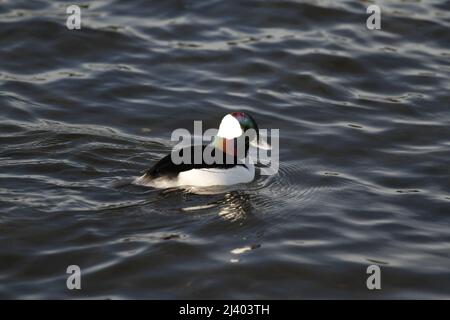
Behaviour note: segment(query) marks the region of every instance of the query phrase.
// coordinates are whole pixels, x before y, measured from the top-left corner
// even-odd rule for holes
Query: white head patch
[[[229,114],[228,113],[222,120],[219,127],[218,133],[217,135],[222,138],[228,139],[232,139],[241,136],[243,133],[239,122],[236,118]]]

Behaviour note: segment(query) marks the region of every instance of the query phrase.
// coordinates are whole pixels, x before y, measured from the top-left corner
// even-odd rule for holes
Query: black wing
[[[170,154],[159,160],[153,167],[146,171],[145,175],[152,179],[164,176],[170,178],[174,178],[181,172],[193,169],[210,168],[221,168],[225,169],[234,167],[238,165],[246,166],[235,158],[234,158],[224,153],[220,149],[207,150],[211,153],[212,157],[215,157],[217,152],[221,153],[218,156],[223,160],[222,163],[215,163],[209,164],[204,162],[203,155],[200,163],[194,164],[194,152],[201,152],[202,155],[207,145],[199,145],[197,146],[190,146],[177,151],[181,158],[186,152],[190,152],[190,163],[174,164]]]

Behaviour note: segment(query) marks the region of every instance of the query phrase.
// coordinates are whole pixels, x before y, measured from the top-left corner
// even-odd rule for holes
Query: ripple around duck
[[[162,298],[245,298],[340,297],[373,298],[361,281],[367,263],[380,263],[386,271],[380,297],[449,297],[450,291],[442,282],[449,277],[449,160],[450,16],[447,0],[421,1],[382,1],[382,30],[367,30],[366,1],[190,1],[101,0],[82,4],[82,30],[70,31],[65,27],[67,2],[44,0],[28,1],[0,0],[0,280],[0,297],[19,298],[63,297]],[[129,183],[170,150],[170,132],[176,128],[191,128],[194,120],[204,120],[205,127],[215,127],[225,113],[239,109],[252,113],[261,128],[280,128],[280,168],[274,176],[259,176],[250,184],[199,194],[198,190],[154,190]],[[75,261],[87,270],[86,285],[78,297],[64,290],[66,261]]]

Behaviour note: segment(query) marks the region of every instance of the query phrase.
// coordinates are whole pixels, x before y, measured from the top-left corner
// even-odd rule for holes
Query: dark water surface
[[[370,31],[366,27],[368,1],[142,1],[82,1],[82,30],[67,30],[65,9],[71,1],[0,0],[0,298],[450,298],[450,0],[377,1],[382,10],[382,30]],[[276,176],[258,178],[254,183],[217,195],[198,195],[179,190],[156,190],[126,183],[171,150],[170,133],[177,128],[193,128],[193,120],[203,120],[205,129],[216,127],[224,114],[237,109],[252,113],[261,128],[280,128],[280,169]],[[382,267],[382,290],[374,292],[366,289],[366,268],[372,263]],[[66,268],[73,263],[82,268],[82,291],[69,291],[66,287]]]

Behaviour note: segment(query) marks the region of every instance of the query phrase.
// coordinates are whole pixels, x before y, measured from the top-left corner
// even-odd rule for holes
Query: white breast
[[[248,164],[247,167],[241,166],[237,166],[227,169],[194,169],[179,173],[177,182],[178,186],[196,186],[200,187],[217,186],[225,186],[242,183],[247,183],[253,181],[255,174],[255,169],[252,164]]]

